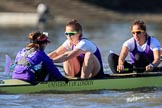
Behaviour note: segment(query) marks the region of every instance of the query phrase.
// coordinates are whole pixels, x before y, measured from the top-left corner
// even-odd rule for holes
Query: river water
[[[102,108],[122,108],[120,107],[127,108],[162,108],[162,91],[158,89],[149,90],[145,90],[121,91],[114,91],[106,90],[86,93],[68,94],[32,94],[10,95],[0,95],[0,108],[45,108],[47,107],[52,108],[56,108],[60,107],[65,108],[95,108],[93,107]],[[113,52],[119,53],[123,42],[132,36],[130,32],[130,23],[126,22],[104,22],[106,23],[94,24],[89,24],[91,25],[83,24],[84,36],[92,41],[97,44],[101,51],[104,67],[105,73],[111,73],[107,61],[107,57],[110,50],[115,51]],[[0,72],[0,79],[6,79],[11,77],[9,76],[5,76],[3,72],[4,70],[5,54],[9,55],[12,59],[14,61],[15,56],[18,51],[28,43],[28,39],[27,36],[29,32],[37,30],[34,28],[29,28],[0,28]],[[57,48],[66,39],[64,35],[64,25],[56,25],[45,30],[45,31],[49,32],[49,38],[52,42],[47,46],[46,50],[47,53]],[[148,33],[153,36],[156,36],[162,43],[162,36],[161,38],[162,30],[162,26],[159,24],[148,23],[147,25]]]

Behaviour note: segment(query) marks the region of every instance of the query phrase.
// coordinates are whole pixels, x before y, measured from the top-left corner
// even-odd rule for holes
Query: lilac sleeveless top
[[[148,41],[147,42],[146,49],[142,52],[138,51],[136,41],[134,40],[135,42],[135,46],[134,50],[130,52],[131,62],[134,63],[135,61],[135,55],[138,54],[136,53],[141,54],[145,56],[148,56],[150,58],[150,62],[154,61],[153,60],[153,52],[150,48],[150,42],[151,38],[149,35],[147,39]]]

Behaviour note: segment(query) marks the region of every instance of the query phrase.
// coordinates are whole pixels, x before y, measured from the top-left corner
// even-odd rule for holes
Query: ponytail
[[[30,42],[26,47],[30,48],[34,48],[36,50],[40,48],[40,45],[36,43],[37,36],[38,37],[42,34],[38,31],[34,32],[31,32],[28,36],[28,37],[30,41]]]
[[[47,36],[45,34],[41,33],[38,31],[36,32],[31,32],[28,37],[30,41],[30,43],[26,46],[29,48],[35,48],[37,50],[38,49],[42,49],[41,46],[42,48],[42,44],[46,43],[50,43],[50,41],[49,41]]]

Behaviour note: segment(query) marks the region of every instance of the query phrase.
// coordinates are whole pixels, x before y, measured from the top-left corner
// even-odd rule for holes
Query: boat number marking
[[[85,80],[81,81],[71,81],[67,83],[65,82],[60,81],[62,82],[48,82],[48,86],[49,88],[53,87],[57,87],[68,86],[88,86],[86,85],[90,86],[88,85],[93,85],[94,81],[92,80]]]

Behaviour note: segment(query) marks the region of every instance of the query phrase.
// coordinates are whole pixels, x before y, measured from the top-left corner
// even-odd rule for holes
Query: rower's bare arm
[[[80,49],[76,49],[71,51],[65,52],[65,53],[58,56],[54,58],[53,57],[53,62],[56,63],[60,63],[70,59],[74,57],[76,57],[80,54],[84,52]]]
[[[153,52],[154,58],[153,62],[146,66],[146,71],[152,71],[154,67],[157,67],[160,63],[160,51],[158,50],[154,50]]]
[[[155,50],[154,52],[153,50],[154,59],[152,63],[152,65],[153,63],[156,68],[160,63],[160,57],[161,59],[160,55],[160,51],[159,50]]]
[[[127,47],[123,46],[119,56],[118,65],[124,65],[124,63],[125,59],[128,54],[129,51]]]
[[[55,50],[49,53],[48,56],[52,59],[66,52],[66,48],[65,48],[62,46],[59,47]]]
[[[160,48],[160,55],[162,58],[162,48]]]
[[[125,59],[128,54],[128,48],[124,46],[123,46],[119,56],[118,62],[117,71],[120,72],[124,70],[124,63]]]

